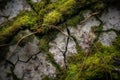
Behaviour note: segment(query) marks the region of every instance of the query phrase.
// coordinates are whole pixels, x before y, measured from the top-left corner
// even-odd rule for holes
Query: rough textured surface
[[[117,36],[115,32],[111,31],[111,32],[101,34],[100,38],[99,39],[100,42],[105,45],[110,46]]]
[[[84,23],[84,24],[79,25],[78,24],[76,28],[70,27],[68,27],[69,30],[71,35],[74,36],[75,36],[76,39],[79,45],[80,46],[85,50],[87,51],[89,48],[91,44],[95,37],[94,33],[92,32],[91,27],[97,26],[101,23],[99,21],[95,21],[97,20],[93,17],[91,18]],[[54,57],[58,64],[60,64],[63,68],[64,64],[64,60],[63,53],[61,52],[65,52],[67,41],[67,37],[61,33],[58,34],[56,39],[50,43],[50,46],[52,46],[49,51],[54,55]],[[73,39],[71,38],[73,37],[71,37],[68,43],[66,55],[69,56],[71,54],[77,53],[76,49],[76,45]],[[65,31],[63,32],[67,34],[67,30],[63,30]]]
[[[101,18],[101,20],[106,24],[103,26],[103,30],[107,30],[112,28],[113,29],[120,30],[120,11],[115,8],[109,8],[108,12],[103,14]]]
[[[81,25],[78,25],[76,29],[74,28],[70,28],[71,35],[75,36],[80,46],[84,49],[85,49],[89,48],[89,44],[91,44],[91,43],[95,37],[95,36],[92,30],[91,31],[91,27],[97,26],[101,23],[98,21],[93,17],[91,18]]]
[[[56,36],[58,37],[53,41],[48,44],[51,46],[49,50],[54,56],[54,58],[59,65],[61,65],[62,68],[65,64],[64,63],[64,58],[63,54],[66,50],[67,38],[66,36],[60,33]],[[76,45],[72,38],[71,37],[68,43],[67,50],[67,52],[65,53],[67,56],[74,53],[78,53],[77,52],[75,47]],[[66,30],[63,32],[67,33]]]
[[[118,31],[119,29],[120,31],[120,11],[114,8],[109,8],[108,12],[103,14],[101,18],[101,20],[106,24],[104,25],[103,26],[103,30],[107,30],[114,29]],[[112,32],[108,32],[101,34],[101,35],[99,39],[99,40],[103,45],[107,45],[107,46],[111,45],[114,40],[115,40],[116,36],[117,36],[115,32],[111,31]]]
[[[31,41],[27,41],[24,46],[18,46],[14,52],[16,45],[12,45],[9,47],[9,51],[7,57],[7,59],[11,62],[7,63],[3,62],[0,66],[0,80],[13,80],[12,76],[15,75],[19,78],[26,80],[42,80],[42,79],[45,75],[55,77],[56,69],[51,63],[46,60],[46,53],[42,52],[39,52],[39,44],[38,46],[39,41],[36,36],[31,39]],[[63,67],[65,66],[64,55],[62,54],[66,54],[66,56],[70,56],[72,54],[76,54],[77,52],[76,48],[76,44],[72,37],[69,38],[68,43],[67,41],[68,37],[61,33],[58,33],[55,39],[49,43],[50,48],[49,49],[49,53],[50,51],[53,55],[56,62],[62,67]],[[70,35],[74,36],[76,38],[78,45],[82,47],[83,50],[88,51],[88,50],[96,36],[95,35],[91,28],[95,26],[99,26],[100,24],[100,22],[94,17],[89,18],[86,22],[82,24],[78,24],[77,27],[72,27],[68,26],[69,32],[70,30]],[[110,8],[108,12],[103,14],[101,18],[100,18],[104,23],[105,21],[105,25],[103,25],[103,30],[108,30],[112,28],[113,29],[120,30],[120,13],[117,9],[111,8]],[[22,10],[30,10],[29,6],[28,6],[24,0],[13,0],[12,2],[8,3],[4,10],[2,11],[0,11],[0,13],[2,16],[5,12],[5,16],[9,16],[8,18],[10,19],[14,17]],[[113,42],[116,37],[117,36],[115,32],[111,31],[112,32],[105,32],[100,35],[99,40],[102,44],[109,46]],[[0,18],[0,23],[1,23],[5,20],[7,20],[3,17]],[[14,64],[15,66],[13,70],[11,71],[10,67],[14,67],[11,65]],[[26,34],[32,33],[28,30],[26,30]],[[68,33],[66,29],[63,32],[68,35]],[[90,12],[89,12],[83,16],[88,16]],[[35,2],[40,1],[42,0],[33,0]],[[12,75],[8,75],[8,74],[12,74]],[[14,73],[14,74],[12,73],[13,71]],[[54,1],[56,0],[51,0]],[[22,34],[21,36],[23,36]]]
[[[29,41],[25,44],[26,45],[22,47],[18,46],[14,53],[14,56],[13,54],[13,50],[14,50],[16,45],[10,46],[8,56],[7,56],[9,61],[11,61],[14,65],[15,63],[15,67],[14,71],[18,78],[23,78],[25,80],[41,80],[45,75],[49,76],[53,76],[54,78],[55,74],[55,70],[56,71],[55,67],[51,66],[53,65],[49,63],[51,62],[46,61],[46,54],[44,53],[39,52],[38,46],[39,40],[35,37],[33,37],[33,39]],[[12,71],[10,71],[10,66],[7,66],[11,64],[7,63],[7,65],[5,65],[1,66],[0,71],[1,72],[0,75],[1,80],[9,80],[7,79],[13,80],[12,76],[8,77],[7,78],[7,73]],[[30,33],[30,31],[26,30],[25,33],[26,31],[26,35]]]
[[[26,63],[20,62],[17,63],[15,70],[16,75],[18,75],[18,77],[22,77],[24,74],[24,80],[41,80],[43,76],[44,77],[46,75],[54,77],[55,75],[55,69],[50,63],[46,61],[45,56],[45,54],[44,53],[39,53],[37,56],[33,56],[33,57],[30,61]]]
[[[20,11],[25,10],[30,10],[31,9],[28,4],[27,4],[25,0],[13,0],[9,2],[8,2],[6,6],[5,5],[5,9],[1,10],[0,11],[0,15],[3,15],[1,16],[0,17],[0,24],[5,21],[7,20],[7,18],[10,19],[16,16]],[[5,17],[2,16],[6,16],[6,19]]]
[[[40,53],[35,56],[32,57],[30,61],[26,63],[22,62],[19,61],[16,65],[16,67],[14,71],[16,75],[20,78],[22,77],[26,80],[41,80],[43,75],[55,76],[55,68],[47,61],[46,61],[45,57],[45,53]],[[78,26],[76,28],[72,27],[68,27],[69,30],[71,35],[75,37],[80,46],[85,50],[87,50],[92,42],[94,40],[95,36],[91,29],[91,27],[97,26],[101,23],[98,21],[93,17],[89,19],[84,23],[80,25],[76,25]],[[65,52],[66,48],[67,40],[67,36],[61,33],[59,33],[54,40],[49,43],[50,47],[49,51],[54,55],[54,58],[58,64],[62,67],[64,67],[65,66],[63,53]],[[32,41],[27,43],[24,47],[17,47],[16,54],[17,55],[12,56],[10,59],[11,62],[16,63],[18,57],[16,56],[19,56],[19,60],[26,61],[33,55],[37,53],[39,50],[37,45],[39,41],[38,42],[37,38],[33,38],[33,40]],[[105,45],[110,45],[115,38],[117,36],[115,32],[111,31],[113,32],[109,32],[101,34],[100,38],[99,39],[100,42]],[[67,49],[66,55],[69,56],[70,54],[74,54],[77,53],[76,46],[76,45],[73,39],[70,37],[68,44]],[[109,25],[109,18],[105,18],[108,16],[106,15],[111,14],[114,12],[115,14],[118,13],[116,9],[116,13],[113,8],[109,10],[114,10],[107,13],[106,12],[102,17],[102,19],[107,21],[104,27],[105,28],[108,23]],[[3,66],[0,68],[2,73],[3,71],[4,73],[1,77],[2,78],[4,78],[0,80],[6,80],[5,73],[7,72],[9,71],[9,67],[8,69],[5,69]],[[15,46],[10,46],[10,51],[9,53],[13,51]],[[64,33],[68,35],[67,32],[66,28],[64,31]],[[119,19],[114,18],[114,19],[117,23]],[[27,31],[28,34],[31,32]],[[115,15],[113,16],[117,17]],[[105,17],[103,17],[103,16],[107,16]]]

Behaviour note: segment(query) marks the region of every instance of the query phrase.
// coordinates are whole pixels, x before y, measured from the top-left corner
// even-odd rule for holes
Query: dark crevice
[[[68,34],[67,41],[66,45],[65,50],[63,53],[64,61],[66,71],[68,68],[67,61],[66,57],[67,58],[66,54],[68,49],[68,45],[70,37],[70,32],[67,26],[66,24],[67,34]]]
[[[30,58],[25,61],[19,59],[19,55],[18,58],[18,62],[28,63],[35,55],[35,57],[39,54],[40,54],[41,51],[37,52],[37,53],[32,55]]]

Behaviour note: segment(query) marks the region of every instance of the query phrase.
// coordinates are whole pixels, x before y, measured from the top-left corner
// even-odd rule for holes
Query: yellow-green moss
[[[15,18],[15,21],[10,25],[6,25],[8,26],[4,28],[4,27],[1,29],[0,34],[1,32],[0,37],[0,43],[2,43],[3,42],[4,44],[4,40],[7,40],[5,39],[10,38],[10,36],[14,35],[17,31],[23,27],[23,28],[26,27],[34,27],[34,25],[36,22],[36,17],[33,17],[35,16],[28,13],[27,13],[23,15],[21,15]]]
[[[43,38],[44,39],[40,39],[39,46],[40,49],[44,51],[48,51],[48,47],[49,49],[48,45],[48,41],[47,40]]]
[[[116,36],[116,39],[113,43],[113,44],[117,50],[120,50],[120,33],[117,38]]]
[[[73,55],[69,57],[71,58],[68,59],[69,66],[68,64],[69,67],[66,79],[64,80],[89,80],[102,79],[106,79],[105,73],[106,75],[107,73],[107,77],[109,80],[111,75],[112,79],[115,79],[118,80],[119,78],[119,77],[116,79],[115,75],[114,76],[114,71],[112,74],[112,72],[114,69],[115,66],[113,64],[113,57],[115,57],[118,53],[119,55],[119,51],[113,46],[107,47],[109,46],[103,46],[103,45],[99,43],[95,43],[97,44],[93,44],[96,46],[92,49],[94,49],[87,58],[83,58],[85,57],[83,55],[82,58],[80,54]]]
[[[82,11],[77,15],[76,15],[73,17],[69,19],[68,18],[66,22],[68,26],[72,26],[76,27],[80,22],[80,21],[84,20],[84,16],[82,16],[86,13],[84,12],[88,10],[84,10]]]
[[[45,15],[44,22],[44,23],[50,25],[60,22],[61,19],[62,21],[62,14],[55,10],[56,11],[53,11],[46,16]]]
[[[57,10],[62,14],[70,14],[71,11],[73,11],[74,6],[75,8],[76,2],[75,0],[67,0],[66,2],[59,6],[58,6]]]
[[[87,1],[87,0],[77,2],[76,0],[66,0],[68,1],[62,0],[63,1],[58,0],[58,1],[59,2],[55,3],[59,5],[55,5],[54,10],[53,10],[44,16],[46,17],[43,18],[43,22],[42,26],[44,30],[43,31],[45,30],[46,32],[48,30],[50,25],[55,25],[60,23],[70,18],[77,13],[81,12],[78,10],[82,9],[80,10],[85,11],[83,10],[84,8],[82,7],[86,7],[88,4],[91,8],[92,5],[93,7],[97,6],[92,4],[96,4],[100,2],[96,0],[91,0]],[[78,23],[78,22],[82,19],[77,16],[76,18],[71,18],[76,20],[76,23],[74,22],[72,22],[73,24],[72,25]],[[99,8],[99,11],[102,7],[101,8],[102,4],[105,4],[101,1],[101,6]],[[45,10],[44,9],[41,13],[43,14],[43,13],[47,11]],[[71,20],[70,20],[68,22],[71,26],[70,22],[71,23]],[[94,8],[97,9],[98,7]]]
[[[49,42],[54,39],[54,38],[58,31],[56,32],[52,29],[48,27],[51,25],[57,25],[57,26],[64,23],[65,22],[69,25],[75,25],[80,22],[82,18],[83,20],[83,16],[80,14],[79,13],[89,8],[93,9],[93,11],[100,10],[104,8],[104,3],[102,2],[106,0],[97,1],[99,0],[58,0],[58,1],[54,3],[48,2],[50,0],[43,0],[45,1],[34,3],[36,2],[31,2],[31,0],[26,0],[30,5],[32,7],[32,11],[24,13],[23,14],[16,17],[14,22],[9,25],[8,25],[0,30],[0,43],[5,43],[7,39],[14,35],[20,29],[25,27],[25,28],[29,27],[29,29],[38,29],[38,26],[42,28],[44,32],[48,32],[41,35],[37,34],[37,35],[40,39],[39,46],[40,50],[46,52],[47,58],[58,70],[59,71],[61,71],[62,70],[59,65],[55,62],[54,57],[48,50],[49,50]],[[110,74],[110,73],[113,69],[114,66],[112,64],[112,59],[116,54],[120,53],[116,50],[118,48],[102,46],[101,44],[94,44],[97,46],[97,50],[94,46],[91,52],[87,58],[85,58],[84,54],[85,54],[78,45],[76,45],[76,48],[78,52],[78,54],[70,56],[67,60],[68,62],[68,70],[66,75],[66,71],[58,72],[57,79],[55,80],[86,80],[100,79],[103,77],[104,77],[104,72]],[[73,38],[76,43],[76,44],[78,44],[77,41]],[[115,45],[118,46],[117,44],[120,42],[116,42]],[[99,73],[100,78],[97,78],[97,77]],[[88,7],[89,5],[90,7],[90,8]]]

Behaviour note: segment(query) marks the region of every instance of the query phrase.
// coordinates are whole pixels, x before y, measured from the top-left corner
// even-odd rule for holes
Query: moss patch
[[[94,44],[97,48],[97,50],[94,46],[92,53],[88,53],[90,54],[89,56],[85,58],[83,55],[82,58],[80,54],[78,54],[73,56],[73,55],[70,57],[68,61],[69,61],[69,69],[67,75],[66,80],[93,80],[100,79],[104,80],[113,78],[113,79],[117,80],[120,78],[115,79],[117,78],[112,74],[114,74],[114,70],[115,66],[113,66],[113,59],[112,61],[113,57],[115,57],[118,53],[119,55],[119,51],[115,49],[115,48],[111,46],[111,47],[104,46],[99,43],[95,44]]]
[[[7,25],[4,29],[4,26],[0,31],[1,35],[0,33],[0,44],[7,42],[6,41],[7,39],[8,41],[10,37],[17,33],[17,31],[18,31],[23,28],[29,27],[33,27],[36,22],[36,17],[33,16],[35,15],[30,14],[30,12],[27,13],[27,12],[23,15],[19,15],[19,16],[15,18],[15,20],[11,25]]]

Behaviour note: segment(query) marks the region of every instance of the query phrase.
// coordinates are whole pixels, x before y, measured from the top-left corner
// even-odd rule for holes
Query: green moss
[[[103,32],[101,32],[103,29],[104,24],[102,23],[98,26],[96,26],[92,27],[92,29],[95,33],[96,34],[96,38],[95,38],[94,42],[98,41],[99,38],[101,33]]]
[[[60,71],[61,73],[62,69],[59,64],[58,65],[54,58],[54,55],[47,51],[46,54],[47,55],[46,59],[56,68],[56,72],[59,72]]]
[[[104,72],[109,74],[113,69],[114,66],[112,66],[112,57],[116,55],[118,53],[116,50],[116,48],[103,46],[100,44],[96,44],[96,45],[98,49],[97,50],[94,46],[91,53],[88,54],[90,54],[87,58],[83,55],[85,54],[81,49],[77,42],[77,41],[73,36],[73,38],[77,45],[76,44],[76,48],[78,52],[78,54],[70,56],[67,60],[68,62],[68,71],[66,71],[63,69],[61,69],[59,65],[55,62],[54,57],[49,51],[49,42],[54,39],[58,31],[50,28],[49,26],[51,25],[55,25],[58,26],[62,24],[67,23],[67,25],[75,26],[77,24],[83,19],[83,15],[82,11],[88,10],[88,6],[96,11],[97,10],[103,9],[105,3],[101,2],[106,0],[99,1],[97,0],[79,0],[81,1],[73,0],[58,0],[57,2],[53,3],[48,1],[50,0],[45,0],[41,2],[36,2],[38,3],[31,2],[31,0],[27,0],[31,7],[32,7],[33,11],[28,12],[24,13],[21,13],[21,15],[17,16],[13,22],[0,30],[0,43],[6,43],[6,40],[15,34],[18,33],[19,30],[23,28],[29,28],[30,30],[34,30],[38,29],[38,26],[42,28],[45,33],[43,34],[37,34],[37,35],[40,39],[39,46],[40,50],[41,50],[46,53],[47,57],[47,61],[48,60],[55,66],[58,71],[57,77],[56,80],[86,80],[100,79],[104,77]],[[117,46],[118,41],[117,43],[113,43]],[[98,74],[100,78],[97,78]],[[104,60],[107,65],[103,62]],[[99,30],[101,30],[101,26],[100,29],[96,29]],[[26,39],[25,42],[27,41]],[[83,69],[82,68],[83,65]]]
[[[40,39],[39,46],[40,49],[44,51],[48,51],[49,47],[48,46],[48,41],[45,39]]]
[[[76,18],[71,18],[74,19],[74,23],[73,21],[72,23],[73,20],[68,20],[67,23],[71,25],[77,24],[79,21],[80,20],[82,19],[81,14],[79,18],[78,16],[75,17],[75,14],[81,12],[79,11],[80,9],[84,11],[84,9],[86,10],[86,8],[83,8],[84,7],[88,6],[86,5],[94,6],[96,6],[92,4],[95,3],[93,4],[98,3],[100,2],[96,0],[94,0],[86,1],[86,0],[83,2],[79,1],[81,2],[77,2],[76,0],[66,0],[68,1],[62,0],[63,1],[57,0],[59,1],[55,3],[59,5],[55,5],[54,10],[53,10],[44,16],[46,17],[43,18],[43,22],[42,27],[45,31],[49,30],[49,25],[56,25],[72,17],[73,16]],[[44,10],[40,12],[41,14],[46,13],[46,10]],[[101,0],[101,5],[104,4]],[[99,9],[101,8],[103,7],[99,7]],[[61,4],[63,5],[60,5]],[[96,8],[97,10],[97,7]]]
[[[13,35],[20,29],[23,27],[23,28],[26,27],[33,27],[36,22],[36,18],[32,15],[28,13],[23,14],[25,15],[21,15],[15,18],[15,20],[11,25],[7,25],[7,27],[1,29],[0,34],[1,32],[0,37],[0,43],[3,43],[7,41],[4,41]]]
[[[74,27],[78,25],[83,19],[84,21],[84,16],[83,16],[86,12],[88,10],[84,10],[82,11],[77,15],[67,20],[66,22],[68,26],[74,26]]]
[[[45,2],[38,2],[33,4],[34,9],[38,12],[45,7]]]
[[[49,42],[53,40],[55,37],[56,39],[56,36],[58,32],[59,31],[53,30],[51,30],[44,35],[40,37],[39,36],[40,40],[39,45],[40,49],[44,51],[48,51],[50,46],[49,47]]]
[[[107,46],[103,46],[103,45],[99,43],[95,43],[97,44],[93,44],[96,46],[92,49],[94,49],[90,54],[89,52],[89,56],[86,58],[85,59],[83,55],[82,58],[80,54],[73,55],[68,58],[69,68],[67,74],[66,80],[90,80],[101,79],[105,80],[106,78],[105,74],[106,74],[108,79],[110,79],[110,75],[113,79],[117,79],[116,78],[113,74],[115,73],[111,71],[114,71],[114,67],[115,67],[113,64],[113,57],[115,57],[118,53],[119,55],[119,51],[117,50],[116,49],[114,46],[109,47]],[[120,78],[118,76],[117,80]]]
[[[65,2],[63,2],[65,3],[59,6],[58,7],[57,9],[60,13],[65,14],[70,14],[71,11],[73,11],[74,6],[75,8],[76,2],[75,0],[69,0]]]
[[[76,26],[79,22],[80,24],[80,19],[82,18],[78,15],[72,18],[67,21],[67,25],[72,26]]]
[[[55,24],[61,21],[62,20],[62,16],[61,13],[60,13],[57,11],[53,11],[50,13],[46,16],[45,15],[44,22],[45,24],[50,25]]]
[[[113,45],[117,48],[115,49],[120,50],[120,36],[119,34],[117,38],[116,36],[116,39],[113,43]]]
[[[64,20],[63,18],[64,14],[69,15],[65,12],[69,11],[67,12],[71,11],[68,9],[72,9],[73,11],[72,5],[73,7],[73,3],[75,5],[74,1],[75,2],[74,0],[70,0],[66,1],[60,1],[62,2],[64,6],[58,5],[57,4],[55,9],[56,10],[54,10],[46,15],[43,20],[43,25],[42,23],[43,29],[47,30],[49,29],[44,29],[49,27],[49,25],[55,25],[59,23]],[[59,1],[58,2],[60,5]],[[62,8],[63,7],[65,8]]]
[[[105,4],[101,2],[96,3],[94,6],[92,6],[93,11],[94,10],[99,11],[105,8]]]

